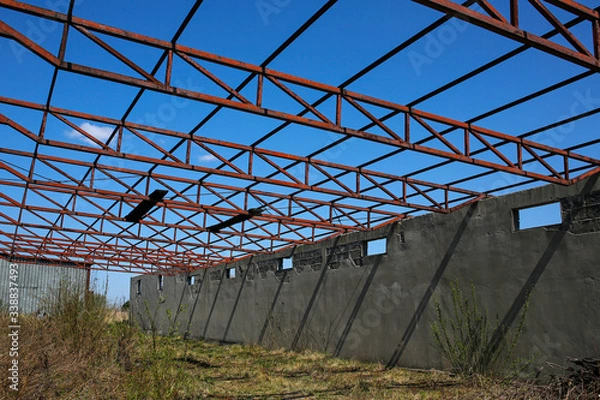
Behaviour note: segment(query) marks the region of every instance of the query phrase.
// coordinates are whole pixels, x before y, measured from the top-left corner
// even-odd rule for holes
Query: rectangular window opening
[[[187,282],[189,286],[191,286],[195,284],[196,282],[196,276],[192,275],[187,277]]]
[[[513,210],[514,224],[515,231],[523,230],[527,229],[557,225],[562,223],[562,216],[560,202],[555,202],[542,205]]]
[[[280,266],[280,270],[289,270],[293,269],[293,262],[291,257],[287,258],[285,258],[281,259]]]
[[[230,269],[226,269],[226,278],[228,279],[232,279],[236,277],[236,269],[234,268],[228,268]]]
[[[163,290],[164,284],[164,276],[160,275],[158,277],[158,290],[161,291]]]
[[[137,295],[141,295],[141,280],[137,280],[136,283],[136,291]]]
[[[367,256],[377,255],[382,254],[386,254],[387,252],[387,240],[386,238],[382,238],[380,239],[372,240],[367,242]]]

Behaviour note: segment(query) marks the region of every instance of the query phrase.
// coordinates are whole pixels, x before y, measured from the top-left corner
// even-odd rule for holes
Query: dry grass
[[[189,343],[187,348],[178,339],[161,339],[162,346],[171,346],[175,359],[201,383],[195,396],[199,397],[233,399],[278,398],[309,398],[402,399],[432,399],[443,398],[461,391],[457,380],[443,373],[437,372],[412,372],[400,369],[386,370],[382,365],[362,363],[357,361],[332,358],[320,353],[311,352],[293,353],[282,350],[276,351],[269,351],[257,346],[237,345],[222,345],[198,341]]]
[[[268,351],[257,346],[225,345],[167,337],[159,337],[156,351],[152,351],[151,338],[122,323],[107,324],[103,336],[85,343],[79,341],[76,347],[63,337],[51,320],[28,317],[21,320],[20,369],[21,386],[18,394],[20,399],[185,399],[208,398],[237,399],[321,398],[390,399],[436,399],[454,397],[464,391],[456,379],[439,372],[412,372],[399,369],[387,370],[380,365],[337,359],[313,352],[294,353],[283,351]],[[8,356],[4,351],[0,356],[1,380],[7,383]],[[1,398],[17,398],[12,393],[0,394]],[[8,325],[3,315],[0,322],[4,326]]]
[[[58,337],[50,321],[27,318],[22,321],[21,364],[21,380],[20,399],[191,399],[207,398],[228,399],[462,399],[504,398],[508,399],[543,398],[532,397],[530,388],[513,386],[505,387],[485,381],[464,381],[445,373],[433,371],[412,371],[399,368],[388,370],[381,365],[333,358],[320,353],[310,352],[294,353],[281,350],[269,351],[258,346],[226,345],[168,337],[159,337],[156,351],[152,351],[151,338],[122,323],[111,323],[98,342],[82,344],[77,349]],[[7,358],[4,352],[0,357],[1,370],[6,372]],[[7,382],[3,372],[2,381]]]
[[[152,338],[123,322],[115,322],[101,297],[86,302],[79,292],[62,296],[62,306],[46,318],[21,317],[20,353],[19,357],[21,386],[18,394],[7,390],[8,351],[0,351],[0,378],[5,386],[0,391],[0,398],[41,399],[193,399],[207,398],[226,399],[515,399],[551,399],[551,393],[544,388],[522,383],[505,385],[487,380],[462,380],[458,377],[435,371],[411,371],[398,368],[389,370],[380,365],[334,358],[315,352],[292,353],[283,350],[269,351],[257,346],[239,345],[222,345],[173,337],[158,337],[156,351],[152,345]],[[8,321],[7,315],[0,314],[1,335],[5,337]]]
[[[125,322],[129,320],[129,314],[128,312],[115,309],[112,309],[108,311],[107,320],[107,322],[111,323],[116,322],[121,322],[125,321]]]

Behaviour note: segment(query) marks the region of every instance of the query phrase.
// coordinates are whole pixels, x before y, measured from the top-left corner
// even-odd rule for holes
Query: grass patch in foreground
[[[468,389],[451,376],[440,372],[417,372],[398,369],[387,370],[381,365],[334,358],[315,352],[270,351],[257,346],[237,345],[223,345],[174,337],[158,337],[156,351],[152,345],[152,338],[123,322],[112,322],[91,317],[83,304],[83,308],[72,307],[69,319],[21,317],[20,360],[20,389],[18,394],[8,390],[7,370],[10,360],[6,351],[0,352],[0,377],[4,386],[0,391],[0,398],[43,399],[184,399],[211,398],[236,399],[264,398],[275,399],[283,398],[426,399],[457,398]],[[8,320],[6,314],[0,314],[1,334],[7,334]]]
[[[160,347],[168,347],[172,358],[196,381],[191,396],[234,399],[257,398],[301,398],[412,399],[418,398],[429,399],[445,398],[459,394],[462,390],[458,381],[443,372],[418,372],[399,369],[386,370],[382,365],[335,358],[316,352],[307,352],[295,353],[282,350],[270,351],[257,346],[239,345],[222,345],[200,341],[191,341],[186,344],[180,339],[160,338]]]
[[[158,337],[156,351],[152,346],[152,338],[121,322],[110,322],[97,346],[85,346],[85,351],[74,350],[64,336],[59,342],[50,321],[24,317],[22,321],[23,343],[21,355],[21,389],[18,397],[3,388],[0,392],[0,398],[41,399],[195,399],[211,398],[224,399],[467,399],[500,398],[523,399],[550,398],[535,396],[535,388],[524,385],[503,386],[488,380],[465,380],[439,371],[415,371],[398,368],[388,369],[379,364],[333,358],[321,353],[307,351],[298,353],[281,350],[271,351],[257,346],[239,345],[223,345],[174,337]],[[0,354],[0,368],[6,372],[7,361],[5,354]],[[2,372],[1,380],[6,383],[6,373]]]
[[[551,399],[551,392],[533,384],[520,383],[500,384],[488,378],[472,378],[468,380],[437,371],[412,371],[398,368],[386,369],[382,365],[335,358],[316,352],[290,352],[282,350],[270,351],[257,346],[241,345],[222,345],[173,337],[153,337],[117,319],[103,296],[86,294],[77,287],[62,285],[48,303],[49,316],[38,318],[31,316],[20,316],[19,357],[20,391],[14,392],[8,388],[8,369],[11,359],[6,350],[0,350],[1,399],[125,399],[164,400],[215,398],[220,399],[430,399]],[[0,335],[8,338],[9,316],[0,311]],[[559,396],[564,399],[583,398],[577,390],[577,397]]]

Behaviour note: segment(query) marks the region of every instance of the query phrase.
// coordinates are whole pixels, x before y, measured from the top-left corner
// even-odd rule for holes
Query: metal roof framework
[[[477,121],[540,97],[600,72],[600,11],[571,0],[528,0],[537,12],[554,28],[541,36],[526,30],[519,18],[525,0],[502,0],[509,13],[499,11],[489,0],[412,0],[424,7],[442,12],[439,18],[337,86],[271,69],[267,66],[339,2],[328,1],[260,64],[249,63],[178,44],[178,40],[204,1],[196,1],[170,42],[74,16],[72,0],[67,14],[12,0],[0,0],[0,7],[61,24],[63,33],[56,55],[0,19],[0,36],[18,43],[54,69],[45,104],[0,95],[0,103],[42,114],[42,125],[34,132],[1,112],[0,123],[33,146],[27,149],[9,146],[0,148],[0,186],[21,189],[22,198],[14,198],[0,190],[0,253],[10,256],[51,261],[114,271],[172,274],[208,267],[260,253],[269,253],[296,245],[312,243],[352,231],[366,231],[426,212],[447,213],[490,195],[536,183],[572,184],[600,171],[600,159],[593,154],[600,137],[565,148],[550,146],[527,139],[538,133],[598,115],[598,107],[516,135],[479,126]],[[352,84],[455,17],[516,42],[521,46],[443,85],[406,105],[346,89]],[[464,122],[418,109],[419,104],[466,82],[532,48],[580,66],[584,72],[507,103]],[[52,101],[59,72],[90,77],[100,82],[110,82],[135,88],[139,92],[120,119],[54,107]],[[146,90],[213,106],[191,131],[185,132],[133,121],[129,117]],[[203,127],[224,109],[279,121],[279,125],[251,144],[203,136]],[[294,154],[262,145],[291,125],[333,133],[337,139],[309,154]],[[75,31],[89,39],[99,52],[107,52],[129,69],[130,74],[69,61],[65,52]],[[327,160],[322,154],[352,139],[382,147],[382,155],[358,165]],[[105,36],[161,51],[161,56],[152,70],[137,63],[106,42]],[[172,81],[173,74],[183,63],[220,88],[220,93],[185,88]],[[168,190],[168,196],[137,223],[126,222],[123,218],[156,188]],[[417,156],[428,163],[406,174],[378,167],[378,162],[406,154]],[[428,181],[417,176],[462,165],[470,166],[468,175],[450,182]],[[484,192],[467,188],[470,181],[490,178],[496,174],[510,174],[518,178],[513,184],[494,186]],[[46,127],[51,119],[79,133],[88,143],[47,135]],[[209,226],[239,215],[247,215],[252,207],[261,207],[262,213],[216,233],[208,230]],[[83,128],[82,121],[111,127],[110,137],[102,139]],[[301,112],[293,112],[273,99],[275,91],[301,106]],[[200,151],[219,161],[216,168],[196,163],[193,155]],[[146,151],[134,151],[123,145],[125,134],[135,138]],[[367,122],[360,127],[347,122],[347,114],[359,115]],[[243,74],[246,78],[236,86],[228,83],[228,74]],[[12,159],[28,160],[30,168],[19,167]],[[56,201],[56,193],[68,195],[67,202]],[[7,212],[10,208],[18,210],[18,216]],[[582,39],[582,25],[589,35]],[[99,183],[109,179],[111,188]],[[175,144],[167,147],[163,138]]]

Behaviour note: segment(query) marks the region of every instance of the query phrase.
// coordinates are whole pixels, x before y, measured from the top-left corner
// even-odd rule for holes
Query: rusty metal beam
[[[412,0],[418,3],[444,13],[448,13],[475,25],[529,46],[548,53],[596,72],[600,72],[600,55],[597,49],[589,49],[582,45],[572,32],[561,23],[543,4],[541,0],[529,0],[543,17],[550,21],[570,43],[574,46],[575,50],[527,31],[520,28],[518,14],[519,4],[517,0],[510,0],[511,15],[507,18],[496,12],[485,14],[471,9],[460,4],[454,0]],[[569,0],[545,0],[546,2],[587,20],[593,23],[589,38],[591,42],[598,43],[600,32],[596,27],[600,20],[600,13],[596,10],[587,7],[575,1]],[[487,7],[482,7],[487,11]]]
[[[176,44],[179,36],[193,13],[194,7],[171,42],[164,41],[65,14],[10,0],[0,0],[0,6],[63,24],[63,36],[56,56],[1,20],[0,36],[14,40],[54,67],[54,76],[45,106],[0,96],[0,102],[43,112],[43,122],[38,133],[31,132],[8,117],[0,114],[0,122],[34,143],[34,152],[4,148],[0,152],[32,161],[26,174],[0,161],[0,171],[8,171],[9,178],[0,177],[0,185],[25,190],[21,201],[0,195],[0,206],[19,210],[17,220],[0,212],[0,249],[40,259],[50,257],[61,262],[99,263],[108,269],[128,269],[145,273],[183,271],[229,261],[233,254],[267,253],[290,246],[311,243],[349,231],[366,230],[406,218],[416,212],[448,212],[486,196],[454,185],[442,185],[361,166],[351,166],[319,159],[318,154],[351,137],[389,147],[390,153],[408,151],[432,158],[443,157],[447,163],[460,162],[480,167],[482,175],[499,171],[553,183],[571,184],[600,169],[598,159],[577,154],[575,150],[563,150],[455,120],[354,92],[266,68],[273,55],[259,66]],[[537,37],[519,28],[519,0],[510,0],[510,15],[503,15],[487,0],[471,0],[460,5],[447,0],[413,0],[448,13],[431,27],[438,26],[450,17],[471,18],[468,6],[477,3],[484,9],[471,22],[589,68],[590,72],[598,72],[600,48],[598,11],[569,0],[528,0],[576,50],[558,46],[547,37]],[[284,121],[282,126],[298,124],[340,134],[340,140],[317,151],[316,155],[305,156],[198,136],[196,131],[222,107]],[[57,71],[80,74],[141,89],[121,120],[55,108],[50,105]],[[128,122],[128,117],[145,89],[217,106],[193,131],[186,133]],[[84,35],[101,51],[106,51],[134,72],[134,76],[71,63],[64,59],[71,27]],[[98,33],[162,50],[163,56],[150,73],[104,41]],[[225,91],[222,97],[178,88],[172,82],[177,57]],[[124,224],[122,216],[155,186],[165,188],[174,195],[136,226]],[[544,4],[544,2],[591,22],[594,48],[589,50],[569,29],[578,22],[561,23]],[[206,232],[207,215],[220,222],[246,211],[251,203],[264,207],[265,213],[221,234]],[[93,145],[50,139],[43,135],[48,118],[55,118],[90,141]],[[269,84],[301,106],[304,111],[295,115],[278,108],[266,108]],[[112,137],[104,143],[72,121],[74,118],[107,124],[114,128]],[[121,145],[125,131],[161,155],[149,157],[124,152]],[[211,70],[212,64],[249,74],[243,84],[234,89],[223,77]],[[202,149],[222,162],[218,168],[201,167],[191,162],[192,149]],[[320,99],[336,98],[335,112],[322,110],[323,99],[311,104],[294,86],[301,86],[321,95]],[[129,159],[150,167],[147,172],[102,164],[102,157]],[[92,163],[43,153],[49,148],[69,150],[96,156]],[[359,129],[343,123],[348,108],[362,114],[371,124]],[[107,190],[94,183],[101,175],[109,178],[123,191]],[[170,150],[162,146],[152,135],[162,135],[177,139],[177,145]],[[259,183],[295,190],[288,194],[254,189]],[[251,182],[247,187],[208,181],[222,177]],[[175,168],[186,173],[179,177],[154,172],[160,167]],[[40,166],[51,168],[60,180],[38,176]],[[254,79],[258,85],[252,97],[240,90]],[[71,196],[65,205],[52,200],[52,192]],[[404,129],[392,129],[388,120],[394,117],[402,118]],[[420,128],[428,136],[416,142],[411,133]],[[256,173],[256,162],[272,168],[270,173]],[[76,205],[83,201],[94,207],[93,211],[81,211]],[[87,171],[82,178],[71,171],[69,166],[80,167]],[[237,155],[229,158],[222,155],[220,149],[234,150]],[[156,75],[163,60],[167,62],[164,77]],[[335,1],[328,1],[315,16],[322,15]],[[35,204],[33,196],[43,196],[47,205]],[[462,137],[450,139],[449,131],[461,130]],[[274,54],[296,39],[295,33]],[[16,227],[14,233],[7,233],[1,226]],[[29,222],[25,216],[35,216],[40,222]],[[123,178],[122,173],[136,180],[133,184]],[[113,202],[108,208],[97,199]],[[299,31],[314,21],[314,15]],[[475,141],[480,148],[472,152]],[[271,136],[269,132],[258,143]]]
[[[406,183],[444,192],[445,197],[449,192],[476,197],[479,193],[457,187],[447,186],[425,181],[363,168],[359,168],[317,159],[297,156],[286,153],[214,139],[190,135],[180,132],[132,123],[50,107],[49,114],[56,116],[68,116],[113,125],[117,128],[123,127],[132,132],[140,130],[187,140],[185,161],[177,159],[165,160],[125,153],[111,148],[105,145],[101,148],[47,139],[28,130],[11,119],[0,113],[0,124],[5,124],[34,142],[53,147],[81,151],[91,154],[95,154],[176,168],[193,172],[208,173],[221,176],[281,186],[308,191],[374,202],[380,204],[386,204],[429,211],[443,212],[449,209],[427,201],[423,204],[407,201],[407,193],[403,192],[385,197],[370,195],[361,189],[360,178],[365,178],[371,181],[382,180]],[[204,151],[220,147],[246,152],[250,161],[238,166],[230,162],[226,163],[233,171],[198,166],[190,162],[192,145],[199,145]],[[326,175],[326,168],[353,174],[355,185],[351,188],[337,181],[338,189],[331,189],[315,185],[311,176],[311,171]],[[281,179],[267,178],[253,174],[253,162],[256,157],[264,160],[283,176]],[[290,176],[278,162],[297,162],[304,174],[298,177]],[[41,111],[42,105],[0,97],[0,103],[11,104]],[[56,157],[44,157],[41,153],[38,157],[56,162],[86,166],[94,169],[94,164]],[[107,167],[106,169],[127,174],[141,175],[140,171]],[[193,184],[194,180],[166,177],[162,179],[171,180]],[[33,156],[27,153],[5,149],[0,151],[25,156]],[[166,155],[173,155],[153,141],[152,145]],[[379,189],[385,190],[385,185],[376,184]],[[214,149],[211,154],[219,154]],[[238,187],[237,190],[246,191]]]
[[[373,117],[363,108],[368,105],[407,116],[407,127],[416,124],[424,127],[448,149],[442,150],[413,143],[407,135],[397,132],[390,135],[390,129],[380,120],[377,125],[386,129],[388,136],[357,130],[336,122],[341,121],[342,110],[338,110],[335,116],[326,120],[301,117],[278,110],[265,108],[254,102],[252,103],[220,97],[183,89],[145,79],[141,79],[91,67],[63,61],[55,64],[59,69],[111,81],[204,102],[324,130],[434,156],[443,157],[453,160],[496,170],[534,178],[563,185],[573,183],[577,179],[568,179],[564,176],[557,176],[547,168],[544,174],[524,169],[522,157],[524,144],[530,150],[534,157],[540,152],[550,152],[561,158],[590,163],[592,167],[598,165],[598,160],[574,154],[568,154],[558,149],[527,141],[520,140],[509,135],[475,126],[394,103],[353,92],[258,66],[187,47],[178,45],[84,20],[74,18],[72,23],[100,32],[138,43],[167,50],[172,48],[178,56],[216,63],[226,67],[251,73],[264,78],[299,85],[323,93],[333,95],[341,95],[343,101],[353,105],[362,104],[364,115],[369,118]],[[489,142],[496,140],[508,141],[515,144],[517,148],[514,154],[507,154],[497,163],[469,155],[468,142],[475,136],[489,138]],[[459,143],[450,145],[430,126],[430,122],[442,124],[465,131],[464,140]],[[5,29],[7,36],[16,37],[17,33]],[[259,85],[257,99],[264,96]],[[482,18],[497,20],[480,14]],[[467,13],[473,11],[465,7]],[[462,7],[453,3],[457,7]]]

